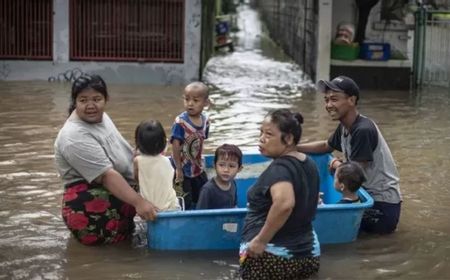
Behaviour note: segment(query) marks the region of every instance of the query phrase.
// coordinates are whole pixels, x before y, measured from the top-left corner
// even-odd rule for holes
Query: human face
[[[98,123],[102,121],[102,118],[106,101],[105,97],[99,92],[92,89],[86,89],[79,93],[76,99],[76,107],[75,109],[77,114],[80,119],[88,123]]]
[[[329,114],[332,120],[340,120],[344,118],[351,109],[352,111],[355,107],[355,97],[351,95],[351,97],[346,94],[342,92],[338,92],[330,90],[325,93],[324,99],[325,101],[325,108]]]
[[[195,117],[200,115],[202,112],[204,108],[208,104],[208,100],[205,96],[205,93],[199,90],[192,90],[188,91],[185,91],[183,96],[184,98],[184,107],[187,112],[189,116]]]
[[[262,155],[272,158],[276,158],[282,155],[286,152],[288,145],[282,142],[281,138],[282,134],[277,125],[272,122],[270,117],[266,117],[262,123],[260,131],[260,135],[258,147]]]
[[[238,159],[236,158],[228,157],[224,157],[220,156],[217,161],[215,165],[216,172],[216,176],[220,183],[227,184],[233,180],[238,172],[242,169],[239,166]]]

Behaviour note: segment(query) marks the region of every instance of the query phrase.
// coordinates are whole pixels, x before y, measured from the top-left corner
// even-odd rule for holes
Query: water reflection
[[[2,82],[0,88],[0,279],[232,279],[236,272],[237,252],[157,252],[146,249],[144,228],[140,228],[133,241],[116,246],[92,248],[80,245],[71,238],[60,217],[62,187],[53,164],[53,140],[66,117],[69,97],[69,84]],[[390,146],[399,168],[404,199],[402,216],[398,231],[390,236],[361,236],[355,243],[323,246],[322,265],[318,279],[443,279],[450,275],[450,223],[448,217],[450,211],[449,160],[450,146],[450,98],[446,90],[432,88],[420,93],[363,91],[359,110],[377,121]],[[208,66],[205,76],[214,88],[211,95],[216,105],[208,110],[213,120],[210,139],[206,142],[206,149],[211,152],[217,145],[226,141],[240,145],[245,150],[252,149],[257,140],[259,124],[267,111],[273,108],[286,107],[301,111],[305,118],[304,140],[324,139],[336,128],[336,123],[331,121],[324,110],[322,96],[311,91],[309,82],[296,67],[285,59],[277,61],[267,57],[271,44],[261,42],[261,36],[253,36],[267,49],[250,51],[250,47],[238,47],[236,52],[214,58]],[[110,85],[111,99],[106,109],[126,139],[132,143],[135,126],[142,120],[148,118],[159,118],[168,132],[175,116],[183,110],[181,97],[182,87],[147,87]],[[246,10],[248,18],[256,15],[252,10]],[[249,27],[240,31],[256,30]]]

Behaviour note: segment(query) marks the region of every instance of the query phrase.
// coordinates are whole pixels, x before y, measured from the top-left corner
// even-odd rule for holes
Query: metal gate
[[[182,63],[184,58],[184,18],[185,0],[154,0],[150,1],[144,0],[70,0],[70,60],[104,61],[171,62]]]
[[[415,85],[419,87],[426,85],[450,87],[450,11],[434,10],[428,10],[421,5],[416,12],[416,23],[414,49],[413,69]]]
[[[48,60],[52,60],[53,22],[53,0],[37,0],[33,1],[25,0],[0,0],[0,59],[21,59]]]

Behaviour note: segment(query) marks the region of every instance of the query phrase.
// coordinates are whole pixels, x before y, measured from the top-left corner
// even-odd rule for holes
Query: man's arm
[[[305,153],[310,153],[314,154],[321,153],[328,153],[333,151],[334,149],[328,145],[327,141],[323,140],[324,141],[319,141],[307,143],[302,143],[297,145],[297,151]]]

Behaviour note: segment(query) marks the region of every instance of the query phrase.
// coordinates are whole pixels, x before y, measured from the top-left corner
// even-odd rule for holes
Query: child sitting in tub
[[[139,153],[134,160],[134,175],[139,184],[140,193],[146,199],[151,202],[161,211],[180,210],[180,206],[172,182],[174,175],[174,171],[169,159],[161,154],[165,151],[167,144],[167,139],[163,128],[160,122],[156,120],[148,120],[140,123],[137,127],[135,133],[135,141],[136,147]]]
[[[215,152],[214,165],[216,172],[216,176],[211,179],[202,187],[196,209],[212,209],[233,208],[237,206],[237,189],[234,179],[237,174],[242,168],[242,152],[236,145],[224,144],[217,148]]]
[[[342,193],[342,198],[338,203],[356,203],[361,202],[357,192],[360,187],[366,180],[363,170],[358,163],[350,161],[342,163],[336,170],[334,177],[334,186],[336,190]]]

